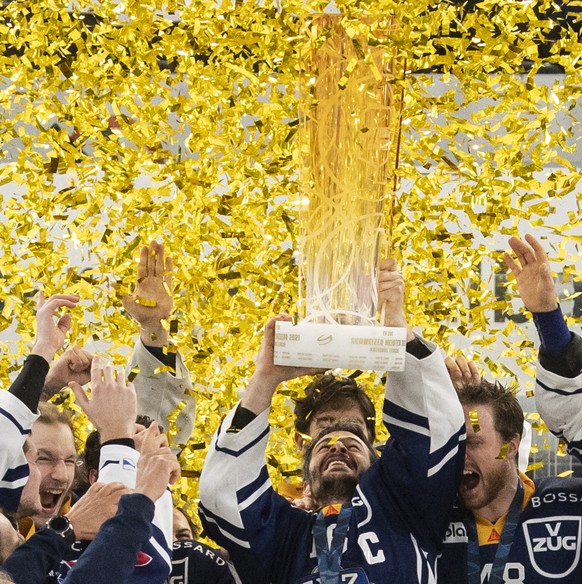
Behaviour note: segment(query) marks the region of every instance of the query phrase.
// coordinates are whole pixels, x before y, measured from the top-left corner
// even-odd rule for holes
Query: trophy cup
[[[390,40],[396,25],[393,18],[387,17],[383,22],[365,23],[359,28],[343,20],[339,13],[315,16],[309,28],[314,47],[306,57],[305,80],[301,98],[299,137],[301,208],[299,213],[300,237],[299,264],[300,271],[299,312],[302,317],[298,323],[277,322],[275,345],[275,364],[373,370],[400,370],[404,367],[405,329],[381,326],[376,319],[377,305],[377,270],[380,248],[385,238],[385,202],[393,203],[398,153],[402,100],[401,87],[396,83],[404,74],[403,60],[389,54]]]

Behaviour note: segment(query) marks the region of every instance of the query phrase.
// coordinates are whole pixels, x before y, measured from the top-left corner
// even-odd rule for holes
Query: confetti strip
[[[470,410],[469,413],[469,418],[474,432],[478,432],[480,431],[480,427],[478,418],[478,414],[477,410]]]
[[[504,460],[506,459],[510,444],[508,442],[504,442],[501,447],[499,454],[496,457],[496,459]]]

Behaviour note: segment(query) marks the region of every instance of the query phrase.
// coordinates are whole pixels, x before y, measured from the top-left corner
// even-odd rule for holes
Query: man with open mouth
[[[497,383],[482,380],[456,386],[465,414],[467,435],[465,468],[459,491],[462,504],[456,509],[446,534],[443,556],[439,562],[439,581],[461,584],[542,584],[558,581],[562,584],[579,584],[582,580],[582,478],[552,477],[533,480],[518,471],[517,459],[524,419],[523,412],[514,391]],[[531,311],[542,342],[535,400],[545,421],[554,432],[564,436],[574,454],[579,453],[580,419],[580,387],[582,363],[579,338],[573,337],[564,322],[557,300],[548,259],[540,243],[530,234],[523,240],[512,236],[509,243],[517,259],[505,253],[505,261],[516,278],[520,295],[526,307]]]
[[[65,513],[70,509],[71,491],[75,478],[77,455],[74,436],[69,416],[64,412],[60,412],[54,405],[42,402],[39,406],[40,415],[33,425],[32,430],[32,437],[38,451],[38,457],[37,462],[41,472],[40,495],[42,510],[31,518],[37,529],[43,527],[50,518]],[[21,522],[21,530],[27,523]],[[26,527],[31,529],[30,521]]]

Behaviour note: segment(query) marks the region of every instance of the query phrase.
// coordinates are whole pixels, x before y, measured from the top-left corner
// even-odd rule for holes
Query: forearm
[[[105,522],[94,539],[67,575],[63,582],[67,584],[108,584],[112,582],[124,583],[134,570],[138,553],[152,533],[151,523],[154,513],[154,504],[148,497],[136,493],[123,496],[120,500],[119,509],[116,515]]]
[[[397,449],[406,457],[417,461],[415,468],[419,474],[416,480],[425,480],[432,475],[431,468],[439,464],[439,458],[453,443],[458,441],[464,432],[464,414],[440,351],[433,343],[427,343],[417,338],[416,351],[428,351],[429,355],[419,358],[407,349],[405,367],[403,372],[389,372],[384,403],[384,420],[397,444]]]
[[[582,337],[568,331],[569,339],[566,345],[562,347],[561,351],[558,354],[548,350],[542,345],[539,352],[539,362],[544,369],[562,377],[571,379],[577,377],[582,371]]]
[[[9,388],[9,392],[16,396],[21,401],[34,413],[38,411],[38,406],[46,377],[49,370],[49,364],[45,358],[39,355],[31,354],[26,359],[21,371],[18,376]]]
[[[194,424],[195,398],[191,391],[192,385],[189,372],[179,354],[173,353],[163,354],[161,349],[145,345],[140,338],[136,344],[128,368],[129,372],[137,371],[137,375],[133,378],[138,400],[138,414],[147,416],[156,421],[166,431],[170,430],[167,423],[177,409],[179,413],[175,423],[177,431],[172,444],[174,450],[178,445],[187,443],[193,431]],[[167,371],[167,366],[172,367],[172,371]],[[158,359],[160,353],[165,359]]]
[[[559,305],[554,310],[543,312],[533,312],[533,321],[539,336],[541,348],[546,354],[557,356],[563,352],[571,339],[571,334],[565,322],[560,306]]]
[[[258,415],[266,410],[270,409],[273,396],[279,383],[278,381],[262,374],[260,371],[256,371],[251,378],[247,388],[241,400],[240,406]]]

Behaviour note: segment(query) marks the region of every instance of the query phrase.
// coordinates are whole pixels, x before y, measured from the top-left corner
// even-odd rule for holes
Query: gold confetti
[[[504,442],[501,447],[499,454],[496,457],[496,459],[500,459],[503,460],[507,458],[507,454],[510,446],[509,442]]]
[[[558,456],[566,456],[567,454],[566,443],[562,437],[559,441],[556,452],[557,457]]]
[[[135,378],[139,373],[140,372],[140,368],[138,366],[134,366],[130,371],[127,378],[128,382],[133,382]]]
[[[570,476],[573,475],[574,471],[572,470],[568,470],[557,474],[556,476],[557,476],[561,478],[565,478]]]
[[[474,432],[478,432],[480,431],[480,427],[478,418],[478,414],[477,410],[470,410],[469,413],[469,418]]]
[[[97,27],[74,6],[39,0],[5,3],[0,41],[3,70],[13,73],[3,88],[0,108],[3,160],[0,171],[2,189],[0,319],[3,387],[7,387],[34,338],[34,300],[29,296],[42,281],[47,295],[76,287],[83,295],[83,309],[73,311],[70,340],[90,350],[96,341],[116,364],[124,364],[137,327],[121,311],[120,299],[136,281],[134,269],[138,248],[155,238],[174,251],[172,277],[174,308],[182,331],[170,334],[196,382],[197,413],[192,445],[206,444],[250,376],[261,339],[260,329],[279,303],[298,321],[298,223],[302,194],[297,176],[300,158],[297,78],[313,46],[321,45],[328,31],[309,25],[311,15],[322,11],[327,2],[289,0],[281,12],[252,3],[236,3],[236,9],[207,3],[167,3],[99,3]],[[468,10],[462,3],[439,4],[439,11],[428,0],[340,0],[335,4],[350,27],[351,38],[377,38],[361,16],[394,14],[398,20],[397,42],[412,73],[393,85],[405,91],[397,181],[403,186],[386,211],[385,232],[394,217],[389,249],[401,262],[407,279],[406,313],[425,336],[452,351],[459,333],[473,340],[475,356],[494,376],[519,381],[536,360],[531,335],[514,300],[517,292],[491,242],[503,249],[526,221],[556,249],[551,251],[571,284],[582,278],[569,246],[582,244],[582,220],[576,198],[580,172],[570,161],[578,131],[571,107],[582,99],[580,40],[550,16],[540,21],[537,3],[498,1],[484,19],[482,8]],[[301,459],[294,442],[292,402],[305,385],[297,380],[273,398],[270,474],[275,482],[298,471]],[[180,461],[185,473],[175,495],[194,502],[205,449],[185,446]],[[82,439],[91,427],[67,393],[59,407],[74,408],[76,433]],[[366,373],[361,377],[380,413],[383,388],[376,375]],[[547,65],[563,70],[558,82],[548,85],[540,72]],[[545,425],[534,419],[536,432],[547,433]],[[388,435],[378,419],[379,441]],[[551,209],[567,209],[558,221]],[[82,267],[91,269],[91,279],[83,279]],[[124,283],[112,292],[109,282]]]
[[[138,296],[135,300],[136,304],[147,307],[156,307],[158,304],[156,300],[154,299],[148,299],[142,298]]]

